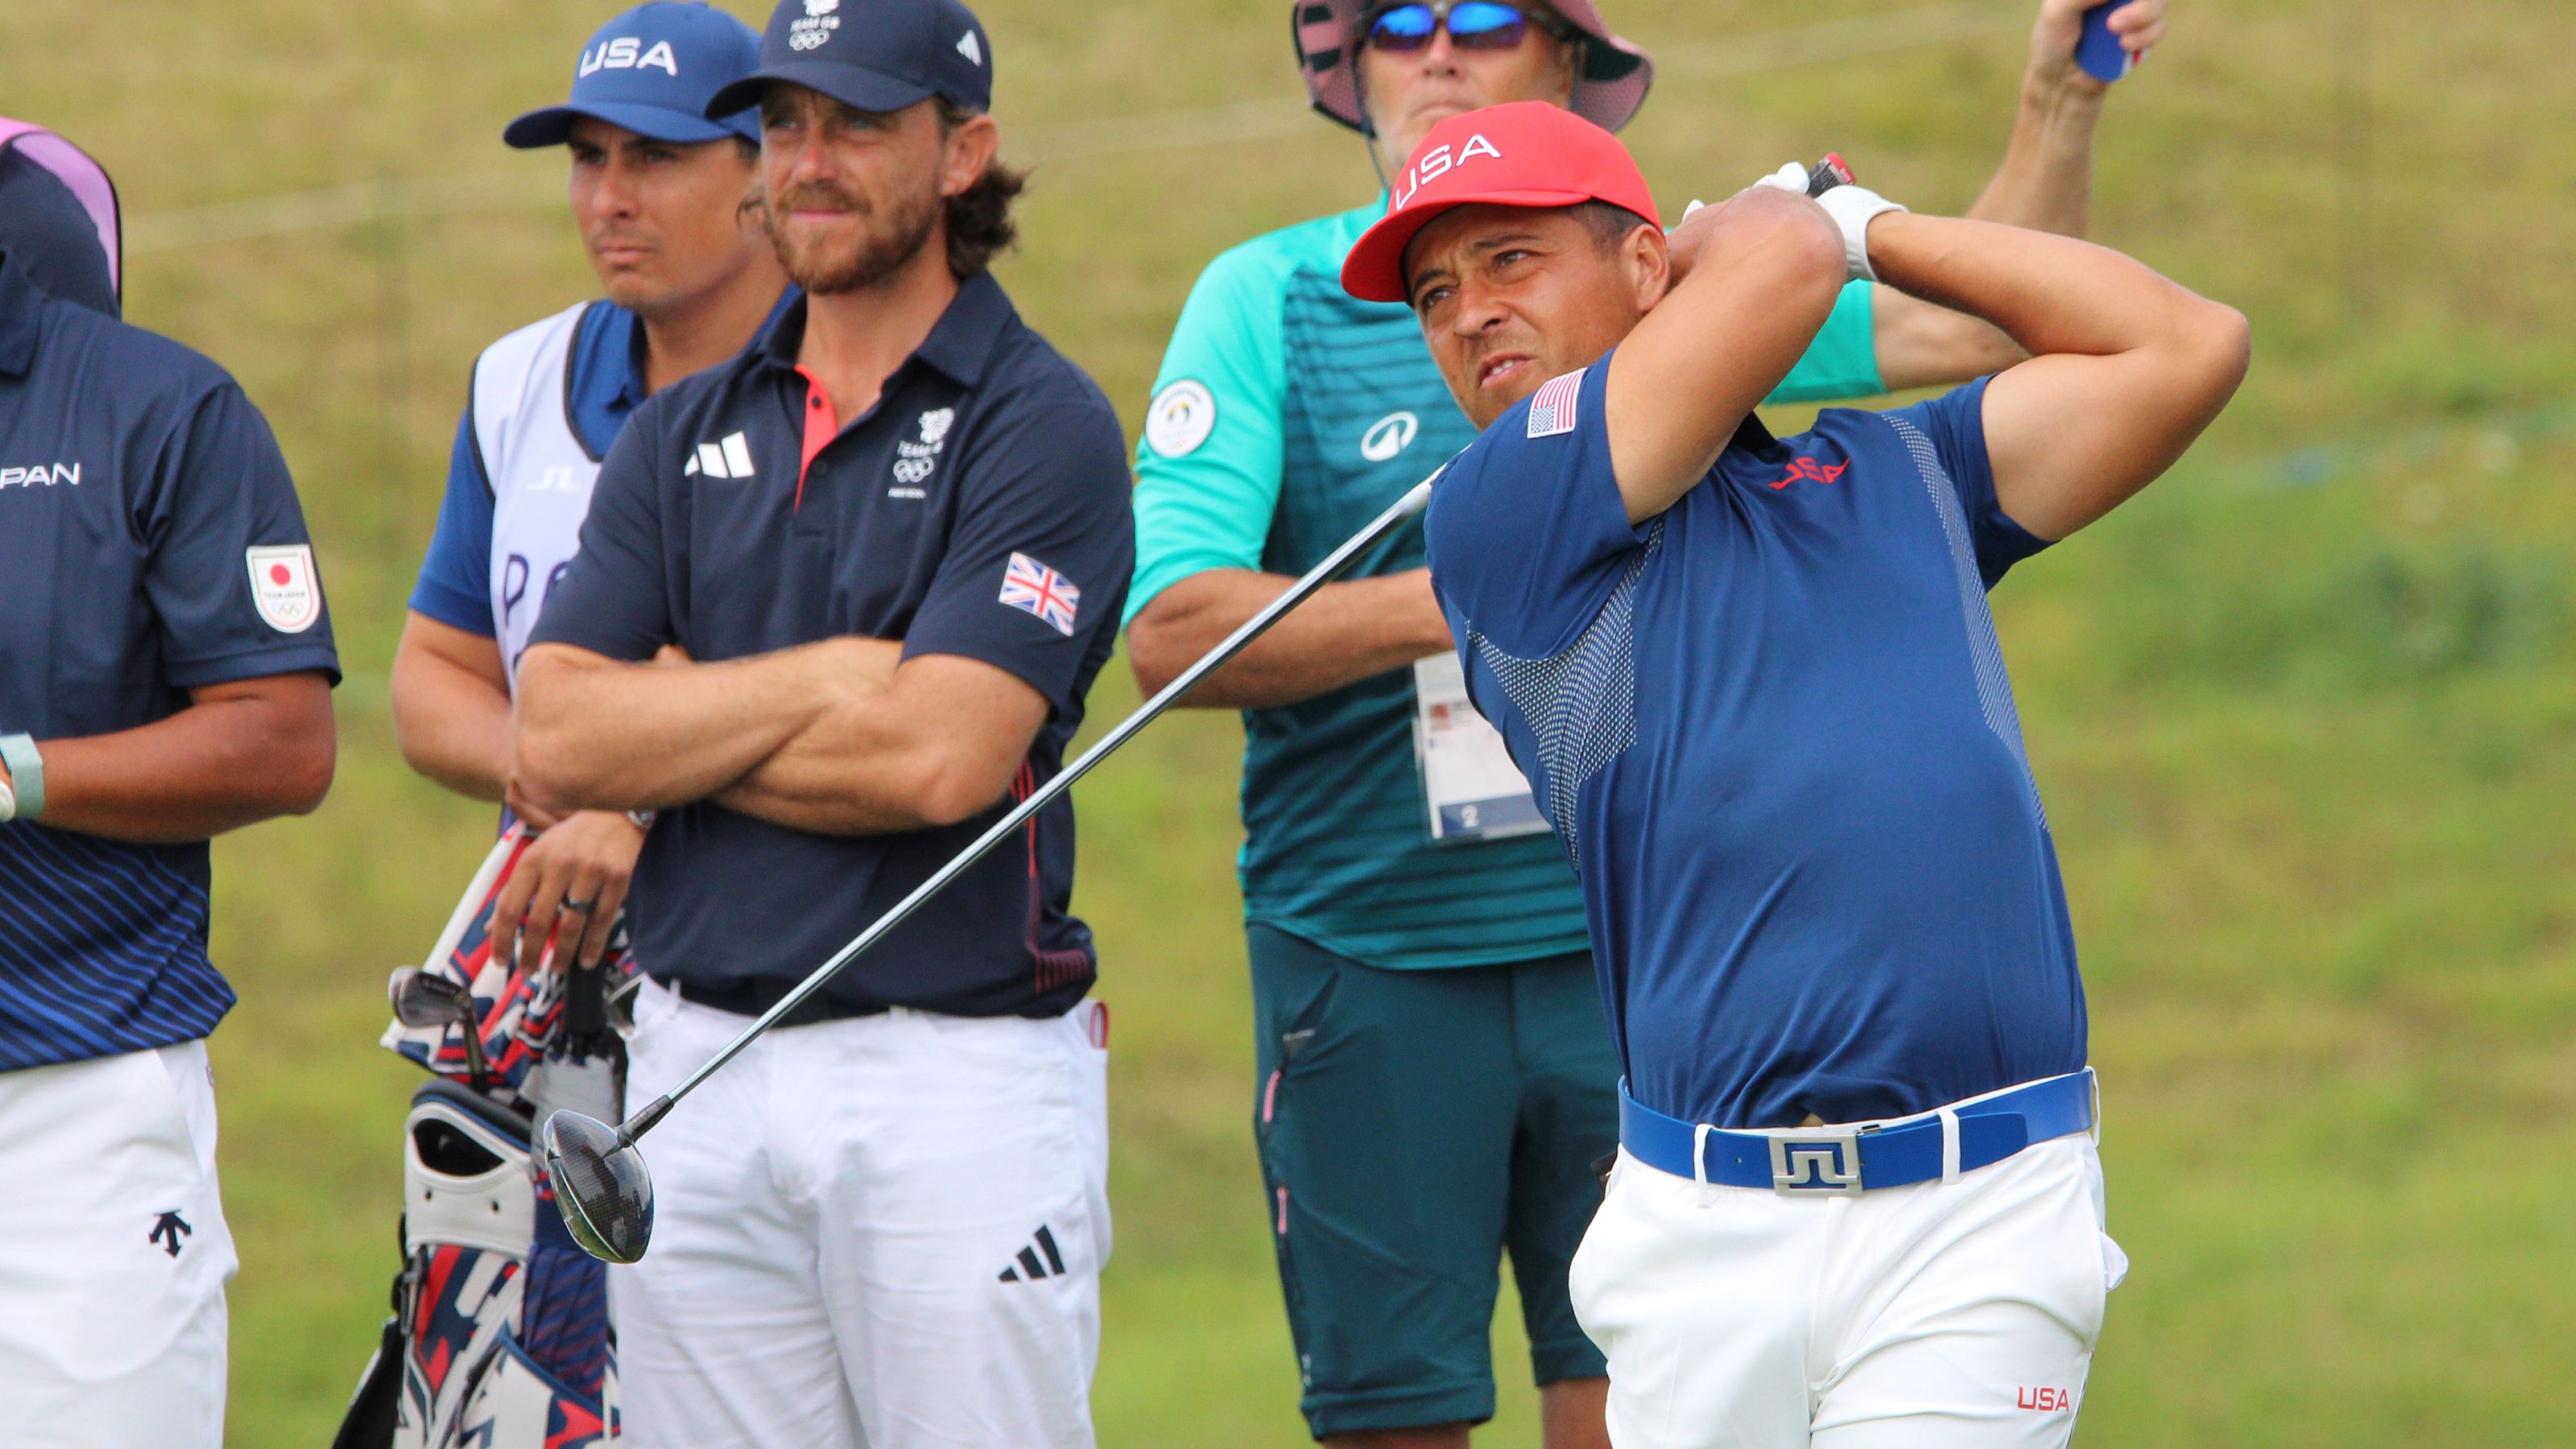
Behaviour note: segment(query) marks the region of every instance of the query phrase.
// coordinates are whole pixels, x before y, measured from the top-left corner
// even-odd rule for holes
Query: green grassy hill
[[[2095,232],[2253,316],[2258,360],[2240,402],[2168,481],[2078,542],[2018,571],[1996,601],[2073,896],[2105,1089],[2113,1230],[2131,1253],[2083,1420],[2088,1445],[2542,1445],[2576,1441],[2564,1364],[2576,1331],[2576,827],[2576,643],[2568,630],[2576,554],[2576,361],[2575,162],[2562,105],[2576,12],[2547,0],[2178,0],[2174,38],[2116,98],[2105,134]],[[374,1048],[385,969],[424,953],[489,828],[488,814],[409,775],[391,749],[384,677],[474,351],[504,330],[589,294],[553,156],[505,152],[501,123],[560,94],[577,44],[611,6],[493,0],[235,0],[223,6],[12,0],[0,32],[0,110],[52,122],[109,162],[134,218],[128,314],[224,361],[275,421],[312,515],[347,663],[340,782],[324,811],[220,844],[216,951],[244,1000],[217,1038],[228,1200],[245,1262],[234,1292],[234,1443],[323,1443],[382,1312],[395,1210],[398,1118],[413,1072]],[[1235,723],[1198,715],[1163,724],[1084,788],[1081,910],[1097,925],[1113,1004],[1117,1256],[1108,1273],[1098,1416],[1110,1446],[1303,1443],[1248,1137],[1249,1033],[1232,883]],[[1227,243],[1363,198],[1375,183],[1355,142],[1299,109],[1277,0],[988,0],[1007,150],[1040,163],[1007,281],[1032,320],[1099,376],[1133,427],[1169,326],[1199,265]],[[1656,96],[1629,134],[1671,209],[1832,147],[1920,209],[1963,207],[1998,153],[2021,57],[2021,4],[1611,0],[1619,23],[1664,60]],[[1498,1337],[1507,1411],[1485,1442],[1536,1444],[1510,1318]],[[1114,666],[1094,715],[1135,697]]]

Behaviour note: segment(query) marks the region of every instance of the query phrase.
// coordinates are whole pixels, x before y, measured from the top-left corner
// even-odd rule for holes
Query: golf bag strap
[[[359,1384],[332,1444],[332,1449],[391,1449],[396,1431],[404,1346],[400,1317],[387,1317],[381,1331],[380,1343]]]
[[[407,1226],[398,1215],[395,1240],[403,1265],[393,1280],[389,1297],[392,1311],[382,1325],[379,1344],[360,1379],[330,1449],[392,1449],[398,1425],[405,1342],[402,1317],[411,1273]]]

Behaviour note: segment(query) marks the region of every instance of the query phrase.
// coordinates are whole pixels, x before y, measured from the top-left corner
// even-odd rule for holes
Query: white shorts
[[[223,1442],[227,1328],[225,1289],[238,1264],[218,1192],[214,1101],[205,1044],[199,1040],[110,1058],[0,1073],[0,1418],[0,1439],[15,1449],[95,1449],[106,1444],[215,1449]]]
[[[640,1264],[611,1270],[625,1439],[631,1449],[972,1446],[1086,1449],[1093,1441],[1087,1398],[1098,1351],[1098,1276],[1108,1254],[1105,1012],[1089,1001],[1059,1019],[969,1019],[906,1011],[773,1030],[689,1097],[644,1140],[658,1211],[650,1249]],[[630,1104],[668,1090],[750,1020],[687,1002],[648,979],[640,991],[630,1049]]]
[[[1951,1449],[2064,1445],[2072,1432],[2109,1292],[2127,1263],[2105,1232],[2100,1166],[2092,1137],[2080,1134],[2043,1142],[1946,1185],[1937,1181],[1852,1195],[1785,1196],[1770,1190],[1701,1185],[1620,1155],[1605,1200],[1571,1265],[1571,1295],[1580,1322],[1608,1357],[1610,1438],[1621,1449]]]

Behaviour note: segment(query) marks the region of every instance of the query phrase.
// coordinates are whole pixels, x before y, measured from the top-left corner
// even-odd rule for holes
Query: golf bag
[[[514,826],[486,858],[425,967],[470,986],[487,1070],[473,1079],[462,1037],[465,1028],[389,1028],[382,1042],[434,1074],[415,1094],[406,1122],[402,1269],[393,1286],[392,1308],[334,1449],[592,1449],[617,1437],[616,1386],[603,1265],[581,1250],[565,1229],[530,1138],[541,1113],[561,1106],[616,1120],[622,1094],[623,1047],[609,1023],[608,996],[635,979],[620,933],[600,969],[524,972],[493,954],[487,932],[493,901],[530,841]]]

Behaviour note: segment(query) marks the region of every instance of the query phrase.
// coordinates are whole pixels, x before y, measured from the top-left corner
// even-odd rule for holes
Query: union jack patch
[[[1069,579],[1029,556],[1015,552],[1010,557],[999,594],[999,602],[1035,615],[1068,637],[1073,633],[1081,592]]]
[[[1551,379],[1532,396],[1528,414],[1527,437],[1534,439],[1571,432],[1576,424],[1576,407],[1585,370],[1579,370]]]

